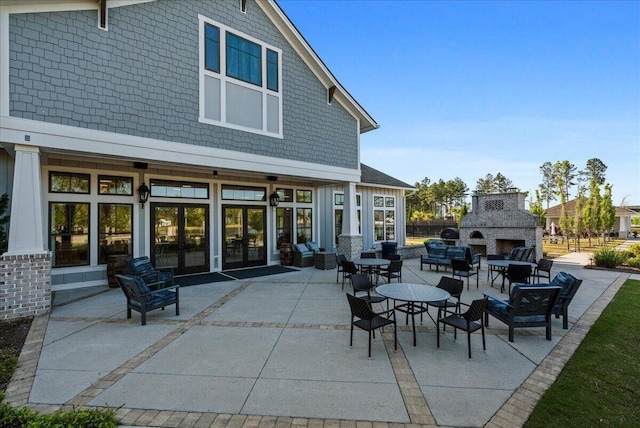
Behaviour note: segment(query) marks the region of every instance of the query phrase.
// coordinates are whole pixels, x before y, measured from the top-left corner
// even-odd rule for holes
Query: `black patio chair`
[[[340,281],[339,280],[340,273],[344,272],[343,271],[343,267],[342,263],[347,260],[346,256],[342,254],[338,254],[336,258],[337,271],[337,275],[336,282]]]
[[[449,308],[455,308],[456,313],[460,313],[460,299],[464,287],[464,283],[461,279],[457,279],[450,277],[442,276],[436,287],[447,291],[451,295],[451,299],[445,301],[428,303],[428,306],[438,308],[437,320],[441,317],[441,311],[445,311]],[[432,316],[427,312],[430,317]]]
[[[440,331],[439,327],[440,323],[454,327],[454,340],[457,340],[457,328],[467,332],[468,350],[469,359],[471,356],[471,333],[481,329],[482,334],[483,350],[486,350],[485,328],[482,319],[486,309],[488,297],[472,301],[471,305],[461,304],[468,307],[468,310],[462,314],[446,311],[444,317],[438,317],[437,328],[437,347],[440,348]]]
[[[469,278],[475,275],[476,277],[476,285],[479,289],[479,274],[477,266],[474,268],[467,260],[463,259],[451,259],[452,273],[452,278],[457,276],[461,278],[466,276],[467,280],[467,290],[469,290]]]
[[[164,287],[174,285],[173,267],[154,268],[148,256],[142,256],[128,260],[131,274],[142,278],[147,285],[155,285],[159,282],[164,283]]]
[[[538,261],[537,266],[534,270],[533,274],[531,275],[533,278],[532,283],[537,277],[537,282],[540,283],[540,278],[546,278],[550,283],[551,279],[551,269],[553,265],[553,260],[543,258]]]
[[[391,280],[396,279],[400,282],[402,282],[402,274],[403,260],[391,260],[389,266],[380,268],[379,272],[379,276],[383,277],[388,284]]]
[[[372,310],[368,302],[360,298],[351,295],[347,293],[347,298],[350,306],[352,319],[351,322],[350,347],[353,343],[353,327],[355,326],[369,332],[368,349],[368,356],[371,357],[371,350],[372,336],[375,337],[375,330],[383,327],[387,325],[394,325],[394,349],[397,350],[397,331],[395,319],[395,310],[393,309],[377,313]]]
[[[346,260],[342,262],[343,273],[342,282],[342,288],[344,291],[344,287],[345,279],[351,279],[353,275],[359,273],[359,271],[357,267],[354,263],[354,262],[347,260]]]
[[[153,290],[145,283],[141,277],[130,275],[123,275],[117,274],[116,279],[127,299],[127,319],[131,319],[131,309],[140,312],[141,316],[141,325],[146,325],[146,313],[153,310],[158,309],[164,310],[165,306],[176,305],[176,316],[179,316],[179,285],[174,285],[155,290]]]
[[[504,276],[508,281],[508,294],[511,294],[511,284],[529,284],[530,278],[532,271],[531,265],[509,264],[505,273]],[[504,292],[504,282],[501,288],[501,292]]]
[[[357,293],[362,292],[367,294],[364,296],[360,296],[358,297],[366,301],[370,304],[383,302],[388,298],[381,296],[372,296],[371,291],[375,286],[370,280],[367,274],[361,273],[351,274],[351,284],[354,292],[353,296],[357,296]]]

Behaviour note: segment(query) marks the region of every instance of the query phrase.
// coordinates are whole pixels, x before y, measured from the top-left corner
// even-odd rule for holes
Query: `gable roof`
[[[562,205],[558,204],[546,210],[546,217],[560,217],[561,213],[561,206]],[[636,214],[634,211],[626,207],[620,207],[616,206],[616,216],[632,216]],[[568,214],[573,215],[575,211],[575,207],[578,199],[573,199],[565,203],[565,209]]]
[[[361,163],[361,185],[374,185],[377,187],[381,187],[396,188],[410,190],[415,190],[414,186],[408,184],[402,181],[388,175],[371,167]]]

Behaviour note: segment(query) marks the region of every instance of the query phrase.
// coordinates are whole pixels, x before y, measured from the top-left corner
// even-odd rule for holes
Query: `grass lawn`
[[[535,408],[525,427],[530,428],[545,427],[589,427],[593,426],[614,427],[640,427],[640,341],[639,337],[640,325],[640,281],[628,279],[594,325],[566,365],[556,381],[545,394]]]

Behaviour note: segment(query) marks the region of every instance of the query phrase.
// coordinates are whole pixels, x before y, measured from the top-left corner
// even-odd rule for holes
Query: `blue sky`
[[[613,185],[613,202],[640,205],[640,2],[636,1],[485,1],[279,0],[278,3],[339,81],[382,127],[361,136],[362,162],[411,184],[428,177],[432,181],[461,178],[472,191],[480,177],[500,172],[524,191],[534,191],[541,181],[540,166],[547,161],[570,160],[580,171],[590,158],[599,158],[607,165],[606,180]]]

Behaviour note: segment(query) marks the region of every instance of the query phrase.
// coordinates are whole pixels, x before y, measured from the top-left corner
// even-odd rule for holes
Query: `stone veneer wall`
[[[350,260],[354,258],[360,257],[360,255],[363,250],[363,239],[362,235],[355,235],[351,236],[343,235],[339,235],[338,244],[338,254],[343,254]]]
[[[0,255],[0,319],[4,320],[45,314],[49,312],[51,304],[51,260],[50,253],[10,255]]]

